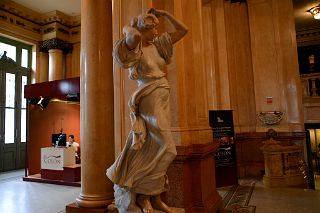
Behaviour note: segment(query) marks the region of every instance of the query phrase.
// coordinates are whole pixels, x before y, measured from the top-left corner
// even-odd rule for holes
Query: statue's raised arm
[[[171,24],[174,27],[175,31],[169,33],[171,37],[172,43],[174,44],[181,39],[187,34],[188,30],[187,26],[185,25],[168,12],[164,10],[158,10],[154,8],[152,8],[147,12],[153,14],[158,18],[163,16],[163,17],[167,18],[167,19]]]

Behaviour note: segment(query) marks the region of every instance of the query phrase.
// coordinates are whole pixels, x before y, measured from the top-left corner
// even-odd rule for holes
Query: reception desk
[[[41,178],[45,179],[56,180],[63,180],[64,178],[64,167],[67,167],[72,166],[76,164],[75,159],[75,153],[73,148],[66,148],[62,147],[62,148],[47,147],[45,148],[41,148]]]
[[[56,170],[63,170],[63,167],[76,164],[75,163],[75,153],[73,148],[61,148],[48,147],[44,148],[41,148],[41,169]]]

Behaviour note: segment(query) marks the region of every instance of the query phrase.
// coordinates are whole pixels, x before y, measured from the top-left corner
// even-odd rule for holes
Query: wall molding
[[[62,12],[57,10],[42,14],[41,14],[23,6],[9,0],[2,0],[0,4],[0,23],[4,29],[9,27],[16,30],[13,31],[26,31],[30,33],[42,36],[44,40],[54,38],[58,38],[67,41],[71,41],[80,42],[80,35],[81,17],[79,16],[71,16],[67,15]],[[37,36],[33,35],[34,39],[38,40]]]

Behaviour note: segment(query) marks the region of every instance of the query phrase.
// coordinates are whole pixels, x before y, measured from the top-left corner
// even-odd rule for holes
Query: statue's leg
[[[155,213],[154,209],[153,209],[150,201],[150,197],[149,195],[145,195],[139,194],[137,198],[137,202],[138,204],[142,209],[143,213]]]
[[[168,152],[167,151],[162,157],[154,171],[156,173],[160,172],[165,174],[169,166],[174,159],[176,155],[172,153]],[[159,195],[153,196],[150,199],[152,207],[158,210],[168,213],[174,213],[162,200],[160,194]]]

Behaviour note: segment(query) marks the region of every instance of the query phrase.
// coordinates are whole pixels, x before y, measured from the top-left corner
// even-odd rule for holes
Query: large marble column
[[[262,111],[279,111],[284,112],[284,118],[276,125],[272,127],[276,130],[286,132],[303,130],[302,107],[302,100],[297,51],[292,1],[255,0],[248,0],[248,16],[249,22],[251,43],[252,63],[256,112],[257,114]],[[256,126],[256,131],[261,132],[266,131],[267,127],[259,121]],[[271,102],[267,102],[267,98],[272,100]]]
[[[49,75],[48,80],[50,81],[59,80],[63,79],[63,51],[60,49],[50,49],[49,52]]]
[[[40,52],[40,75],[39,82],[44,82],[48,81],[49,67],[49,60],[48,53],[46,52]]]
[[[111,1],[97,0],[98,1],[84,0],[81,3],[81,66],[80,70],[81,96],[80,124],[81,140],[81,192],[79,196],[76,200],[77,207],[71,208],[67,208],[67,212],[96,212],[98,208],[102,209],[112,202],[113,198],[113,184],[107,179],[105,174],[106,170],[114,161],[114,115],[113,104],[112,39],[112,5]]]

